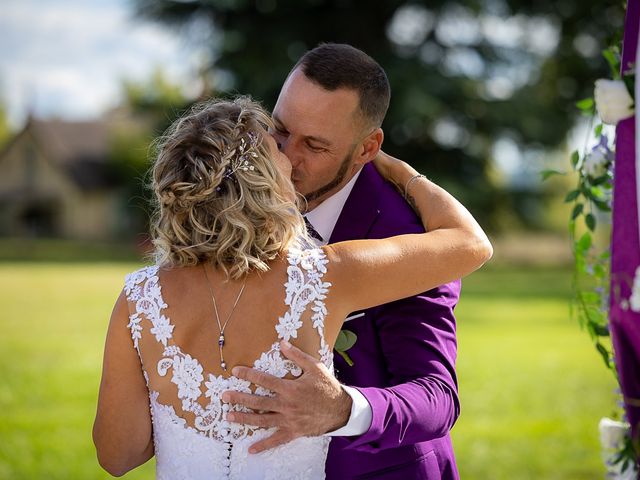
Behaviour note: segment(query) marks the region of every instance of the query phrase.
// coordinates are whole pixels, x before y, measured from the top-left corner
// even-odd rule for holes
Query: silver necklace
[[[223,326],[222,324],[221,324],[216,302],[212,287],[208,277],[207,270],[203,262],[203,269],[212,300],[217,323],[219,328],[220,334],[218,341],[219,352],[220,356],[220,367],[226,372],[227,370],[223,355],[223,348],[225,344],[225,330],[245,289],[246,283],[246,277],[243,284],[232,308]]]

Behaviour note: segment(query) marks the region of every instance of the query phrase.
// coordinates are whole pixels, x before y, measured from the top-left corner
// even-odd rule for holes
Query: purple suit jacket
[[[336,375],[342,383],[356,387],[368,400],[372,408],[372,423],[367,433],[354,437],[333,437],[326,466],[327,478],[331,480],[378,478],[389,480],[426,479],[459,479],[449,432],[460,413],[455,370],[456,344],[454,308],[459,298],[460,282],[456,281],[416,296],[365,310],[365,316],[350,321],[342,327],[357,333],[357,343],[347,352],[355,363],[351,368],[339,355],[335,356]],[[384,238],[400,234],[425,232],[420,220],[391,184],[383,179],[372,164],[366,164],[346,203],[330,239],[331,243],[353,239]]]

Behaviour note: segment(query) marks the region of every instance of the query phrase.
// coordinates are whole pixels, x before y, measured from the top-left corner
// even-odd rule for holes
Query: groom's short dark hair
[[[390,87],[388,79],[384,70],[376,61],[364,52],[347,44],[324,43],[302,55],[292,70],[293,71],[300,67],[305,76],[328,91],[344,88],[355,90],[359,96],[359,105],[362,115],[367,123],[377,127],[381,125],[389,105],[390,95]]]

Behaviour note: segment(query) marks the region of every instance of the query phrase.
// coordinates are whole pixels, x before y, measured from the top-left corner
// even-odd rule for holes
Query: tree
[[[3,103],[0,103],[0,149],[5,145],[12,135],[12,131],[9,125],[6,109]]]
[[[194,100],[186,98],[179,86],[171,83],[161,69],[156,69],[147,81],[139,82],[123,80],[124,102],[120,107],[111,113],[114,127],[111,132],[110,151],[111,165],[116,176],[123,186],[123,198],[127,199],[127,211],[133,206],[132,225],[127,225],[127,233],[134,234],[149,231],[148,224],[151,210],[148,173],[153,153],[153,142],[185,108],[186,109]]]
[[[600,58],[597,46],[609,44],[607,40],[623,21],[623,7],[595,0],[483,0],[438,1],[290,0],[134,0],[136,12],[140,16],[176,26],[196,24],[211,31],[211,72],[228,72],[233,80],[229,90],[251,94],[272,109],[283,80],[297,57],[322,41],[347,42],[370,53],[387,71],[392,87],[392,103],[384,125],[386,151],[405,159],[458,196],[487,227],[497,227],[500,214],[511,211],[527,225],[540,224],[540,211],[530,207],[542,193],[535,175],[528,175],[521,167],[519,182],[501,180],[493,161],[497,140],[506,139],[517,145],[518,161],[529,158],[541,164],[546,152],[562,144],[575,121],[574,100],[587,95],[593,79],[606,72],[606,64]]]

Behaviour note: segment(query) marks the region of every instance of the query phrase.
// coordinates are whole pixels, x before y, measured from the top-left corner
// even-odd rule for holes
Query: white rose
[[[594,93],[596,108],[603,122],[612,125],[616,125],[619,121],[634,115],[633,104],[633,100],[629,94],[624,83],[620,80],[614,80],[600,79],[595,82],[595,89]]]
[[[606,478],[621,480],[637,480],[638,472],[634,465],[622,472],[622,465],[618,463],[614,465],[614,460],[617,456],[617,452],[626,437],[629,433],[630,424],[613,420],[605,417],[601,419],[599,424],[600,438],[602,449],[602,457],[605,463],[607,471]]]
[[[584,170],[586,174],[594,178],[600,177],[606,172],[606,168],[608,160],[605,154],[599,149],[595,149],[586,156],[584,163]]]
[[[640,312],[640,266],[636,269],[634,281],[633,283],[631,296],[629,300],[632,311],[636,312]]]
[[[600,420],[599,425],[600,438],[601,446],[605,449],[617,449],[623,441],[629,427],[629,423],[620,422],[605,417]]]
[[[640,296],[639,292],[635,291],[632,295],[629,300],[631,310],[635,312],[640,312]]]

